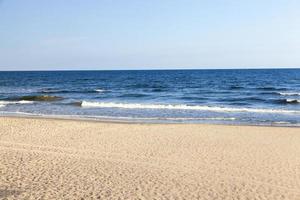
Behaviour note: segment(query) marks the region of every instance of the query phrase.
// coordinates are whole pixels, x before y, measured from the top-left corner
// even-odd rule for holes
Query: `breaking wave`
[[[291,110],[271,109],[267,109],[245,108],[234,108],[228,107],[206,106],[195,105],[175,104],[174,105],[168,104],[147,104],[129,103],[125,103],[103,102],[96,102],[82,101],[80,105],[84,108],[110,108],[131,109],[159,109],[180,110],[198,110],[202,111],[223,112],[242,112],[263,113],[273,113],[294,114],[300,114],[300,110]]]
[[[300,103],[300,100],[298,99],[286,99],[286,102],[289,103]]]
[[[296,104],[300,103],[300,100],[298,99],[277,99],[279,100],[274,100],[275,103],[282,104]]]
[[[107,90],[101,89],[96,89],[93,91],[100,93],[102,93],[106,91]]]
[[[3,107],[7,106],[5,105],[18,104],[32,104],[33,102],[34,101],[21,100],[19,101],[0,101],[0,108]]]
[[[281,92],[277,93],[283,96],[300,96],[300,93],[294,92]]]

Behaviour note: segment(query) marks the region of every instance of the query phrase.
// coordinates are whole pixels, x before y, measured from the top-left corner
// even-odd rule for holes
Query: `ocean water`
[[[84,118],[106,120],[145,122],[208,123],[233,124],[275,125],[284,126],[300,126],[300,69],[254,69],[252,70],[152,70],[130,71],[64,71],[42,72],[0,72],[0,115],[15,115]]]

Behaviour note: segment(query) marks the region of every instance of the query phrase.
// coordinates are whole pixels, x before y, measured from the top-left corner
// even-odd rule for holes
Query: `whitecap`
[[[283,96],[300,96],[300,93],[294,92],[281,92],[277,93]]]
[[[106,91],[107,90],[101,89],[95,89],[96,92],[102,93]]]
[[[300,100],[298,99],[286,99],[286,102],[289,103],[300,103]]]

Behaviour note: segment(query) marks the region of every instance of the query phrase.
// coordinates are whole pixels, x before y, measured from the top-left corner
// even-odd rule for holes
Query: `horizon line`
[[[164,71],[183,70],[253,70],[251,69],[259,70],[263,70],[286,69],[300,69],[300,67],[256,67],[236,68],[219,68],[215,67],[217,68],[161,68],[163,69],[155,68],[150,68],[134,69],[130,68],[126,69],[52,69],[54,70],[48,69],[35,69],[21,70],[15,69],[17,70],[0,70],[0,72],[47,72],[66,71]]]

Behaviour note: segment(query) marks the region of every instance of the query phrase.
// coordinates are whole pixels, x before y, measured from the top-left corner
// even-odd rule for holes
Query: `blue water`
[[[145,122],[168,122],[201,123],[242,124],[300,126],[300,69],[262,69],[260,70],[172,70],[118,71],[83,71],[29,72],[0,72],[0,115],[26,115],[72,117]]]

